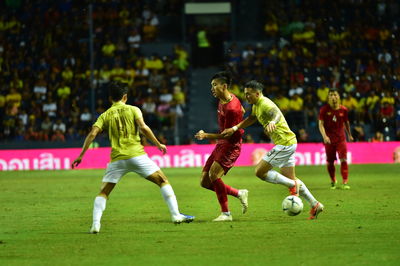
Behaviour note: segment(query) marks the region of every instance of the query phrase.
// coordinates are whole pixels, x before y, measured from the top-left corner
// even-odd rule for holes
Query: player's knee
[[[222,173],[220,173],[213,171],[209,171],[208,175],[210,180],[212,181],[210,182],[213,182],[219,178],[223,177],[222,176]]]
[[[161,187],[161,186],[169,183],[167,178],[162,172],[158,171],[154,173],[147,178],[150,181],[156,184]]]
[[[259,178],[263,180],[264,180],[265,173],[266,172],[261,169],[256,169],[255,171],[255,175]]]
[[[103,197],[104,197],[107,201],[109,197],[109,193],[102,191],[98,194],[98,196]]]

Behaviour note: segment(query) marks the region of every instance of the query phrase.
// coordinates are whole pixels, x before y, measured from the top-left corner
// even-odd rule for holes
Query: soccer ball
[[[290,195],[285,198],[282,203],[282,209],[287,215],[291,216],[295,216],[299,214],[300,214],[303,209],[303,204],[302,200],[298,197],[293,195]]]

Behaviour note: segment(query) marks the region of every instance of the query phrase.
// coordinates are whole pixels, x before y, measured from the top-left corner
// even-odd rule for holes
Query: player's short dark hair
[[[254,90],[256,90],[262,92],[263,92],[264,88],[264,85],[261,83],[255,80],[251,80],[251,81],[246,82],[244,86],[244,88],[250,88]]]
[[[230,88],[232,81],[232,75],[227,71],[222,71],[215,74],[214,75],[211,79],[211,81],[215,79],[221,81],[219,82],[226,83]]]
[[[116,81],[111,81],[113,82],[109,82],[107,86],[108,87],[109,95],[113,101],[118,101],[122,99],[123,95],[127,94],[128,92],[128,88],[125,83],[120,82]]]

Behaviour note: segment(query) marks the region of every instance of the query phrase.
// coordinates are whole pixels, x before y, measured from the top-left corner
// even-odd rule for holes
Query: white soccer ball
[[[302,200],[298,197],[293,195],[290,195],[285,198],[282,203],[282,209],[287,215],[291,216],[295,216],[299,214],[300,214],[303,209],[303,204]]]

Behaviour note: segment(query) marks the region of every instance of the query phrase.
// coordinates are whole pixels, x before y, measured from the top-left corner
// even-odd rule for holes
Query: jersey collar
[[[124,105],[126,104],[121,101],[117,101],[119,102],[115,102],[111,105],[113,106]]]
[[[264,97],[264,96],[260,97],[259,98],[255,104],[255,105],[259,105]]]

